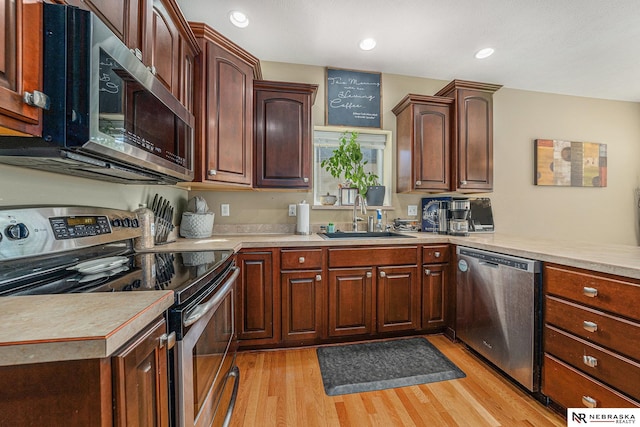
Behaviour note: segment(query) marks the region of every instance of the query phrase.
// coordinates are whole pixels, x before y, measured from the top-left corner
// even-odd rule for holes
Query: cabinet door
[[[291,91],[287,91],[286,84],[256,81],[254,85],[255,119],[255,187],[311,188],[311,137],[312,133],[311,124],[311,93],[315,94],[316,85],[293,85]],[[307,93],[293,92],[301,89],[306,89]]]
[[[160,0],[154,0],[152,4],[152,8],[150,17],[151,21],[147,23],[148,51],[143,52],[144,60],[158,80],[170,91],[177,97],[179,97],[179,90],[178,79],[180,58],[179,51],[179,33],[177,28],[166,9]]]
[[[370,334],[374,332],[374,308],[373,268],[357,268],[353,269],[334,269],[329,271],[329,335],[334,337],[355,335]]]
[[[377,333],[419,329],[420,325],[419,311],[420,303],[420,292],[417,266],[401,266],[397,267],[378,267],[377,290]]]
[[[297,341],[312,340],[321,337],[322,323],[323,291],[322,287],[323,279],[321,270],[311,271],[283,272],[281,276],[282,298],[282,340],[287,341]]]
[[[179,80],[180,90],[179,99],[184,106],[191,112],[194,112],[194,80],[195,54],[194,50],[189,42],[183,38],[180,38],[180,75]]]
[[[162,338],[166,333],[166,322],[162,317],[134,341],[112,359],[114,370],[115,426],[169,426],[168,407],[169,402],[168,393],[167,349]]]
[[[96,14],[113,32],[116,36],[126,44],[127,42],[126,36],[129,24],[130,0],[66,0],[65,3],[74,6],[90,10]],[[139,15],[135,14],[132,18],[139,19]]]
[[[207,112],[204,118],[206,127],[205,156],[206,170],[204,180],[211,181],[252,185],[253,102],[253,69],[230,53],[213,43],[207,43],[206,86],[206,94]]]
[[[419,105],[414,105],[414,145],[413,149],[414,157],[413,164],[415,181],[414,190],[440,190],[445,191],[449,189],[450,183],[450,105]]]
[[[457,121],[458,132],[457,169],[458,180],[457,185],[459,190],[493,190],[493,136],[492,93],[465,89],[461,89],[458,94],[457,101],[458,116]]]
[[[11,134],[16,132],[34,135],[41,135],[40,123],[42,114],[40,109],[26,104],[23,99],[24,93],[42,89],[42,4],[34,0],[0,0],[0,46],[1,50],[0,55],[0,134]]]
[[[239,304],[237,324],[238,328],[238,337],[242,346],[244,340],[255,340],[259,343],[269,343],[278,341],[279,329],[273,314],[279,312],[274,291],[273,268],[273,252],[241,252],[238,257],[241,273],[238,300]]]
[[[432,264],[430,265],[423,265],[422,272],[422,329],[437,329],[445,327],[447,323],[448,302],[447,271],[448,264]]]

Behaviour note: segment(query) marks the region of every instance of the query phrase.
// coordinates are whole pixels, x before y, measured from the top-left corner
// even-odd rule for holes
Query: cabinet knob
[[[386,276],[386,272],[382,271],[381,270],[379,274],[381,278],[385,278]]]
[[[595,288],[589,287],[583,287],[583,294],[588,297],[593,298],[597,296],[598,292],[599,291]]]
[[[597,324],[595,322],[587,321],[583,321],[583,328],[588,331],[591,332],[596,332],[598,328]]]
[[[467,183],[467,181],[466,180],[462,180],[461,182],[460,180],[460,185],[466,185]]]
[[[418,186],[422,185],[422,182],[419,180],[418,179],[415,183],[416,186]]]
[[[217,170],[213,169],[211,169],[208,171],[208,175],[216,176],[215,175],[217,174]]]
[[[587,366],[592,367],[596,367],[598,362],[597,358],[588,355],[584,355],[583,358],[583,363]]]
[[[151,66],[147,67],[150,72],[155,76],[157,72],[155,66]]]
[[[585,407],[590,408],[596,408],[597,406],[597,401],[593,398],[589,396],[582,396],[582,402]]]
[[[441,254],[439,251],[435,251],[437,252],[434,252],[434,257],[436,258],[440,258]]]
[[[304,177],[303,180],[303,182],[307,183],[309,182],[309,178],[308,177]]]
[[[305,257],[299,257],[299,260],[298,260],[300,264],[303,264],[305,261]]]
[[[318,281],[322,281],[322,276],[319,274],[317,274],[315,280]]]
[[[167,349],[171,349],[174,347],[176,340],[176,333],[174,332],[169,333],[171,334],[163,334],[159,339],[159,344],[161,348],[165,346],[166,344],[167,348]]]
[[[366,275],[367,278],[371,278],[372,277],[372,273],[371,272],[367,272]]]
[[[430,269],[425,268],[424,271],[425,275],[429,275],[431,274]]]
[[[143,59],[142,51],[138,48],[134,48],[136,49],[130,49],[131,53],[140,61],[144,60]]]

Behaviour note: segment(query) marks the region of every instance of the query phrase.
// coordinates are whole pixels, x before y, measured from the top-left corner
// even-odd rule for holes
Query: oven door
[[[219,426],[228,423],[233,409],[239,376],[235,363],[235,354],[237,346],[236,332],[234,324],[234,310],[236,282],[239,275],[239,269],[234,267],[231,274],[222,285],[203,297],[196,305],[185,310],[182,315],[183,327],[188,328],[182,339],[177,342],[176,349],[175,369],[177,381],[177,419],[180,426],[211,426],[215,418]],[[229,379],[236,380],[230,393],[225,391],[230,384]]]

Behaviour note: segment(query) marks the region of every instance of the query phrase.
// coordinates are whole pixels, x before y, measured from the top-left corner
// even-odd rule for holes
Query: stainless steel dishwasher
[[[458,338],[505,373],[533,393],[539,390],[541,358],[541,285],[540,262],[487,251],[458,246],[456,251],[457,255],[457,295],[456,334]]]

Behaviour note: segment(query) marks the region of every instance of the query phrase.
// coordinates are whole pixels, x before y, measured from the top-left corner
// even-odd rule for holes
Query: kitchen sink
[[[375,238],[412,238],[416,237],[403,234],[387,231],[382,232],[338,232],[330,233],[326,232],[318,233],[319,236],[325,239],[352,239]]]

